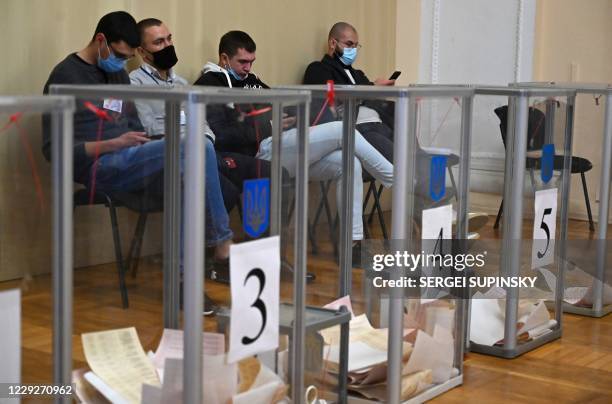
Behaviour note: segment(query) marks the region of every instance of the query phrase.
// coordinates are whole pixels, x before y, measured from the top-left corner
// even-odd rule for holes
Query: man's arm
[[[112,139],[93,142],[86,142],[83,144],[85,153],[88,157],[95,157],[95,156],[120,150],[129,147],[140,145],[149,142],[149,138],[145,136],[145,132],[126,132],[120,136]]]

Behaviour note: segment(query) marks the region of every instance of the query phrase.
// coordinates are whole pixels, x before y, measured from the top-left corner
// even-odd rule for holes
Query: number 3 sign
[[[279,283],[280,261],[280,239],[278,235],[253,241],[232,245],[230,249],[230,272],[231,292],[230,347],[227,362],[232,363],[261,352],[273,350],[278,347],[279,333]]]
[[[553,188],[535,192],[535,211],[533,231],[532,258],[532,269],[538,268],[554,263],[554,246],[556,227],[557,197],[557,188]]]

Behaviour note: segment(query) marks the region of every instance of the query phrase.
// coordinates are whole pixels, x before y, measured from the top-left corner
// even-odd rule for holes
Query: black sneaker
[[[229,258],[221,261],[216,259],[211,261],[210,265],[206,272],[209,279],[221,283],[226,284],[230,284],[229,265]]]
[[[353,245],[352,248],[352,267],[355,268],[363,268],[362,255],[362,241],[359,241]]]
[[[205,293],[204,293],[203,316],[207,316],[216,314],[219,308],[215,302]],[[180,309],[183,310],[183,295],[184,297],[183,288],[183,282],[181,281],[179,293],[179,297]]]

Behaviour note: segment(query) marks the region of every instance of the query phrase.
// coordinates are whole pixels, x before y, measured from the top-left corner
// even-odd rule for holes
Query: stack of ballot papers
[[[563,300],[569,304],[582,307],[592,307],[593,303],[594,287],[596,279],[589,274],[579,269],[575,268],[571,273],[573,278],[580,279],[581,283],[589,284],[589,286],[573,286],[564,288],[564,293]],[[539,268],[539,270],[543,276],[548,287],[554,294],[556,290],[556,275],[544,268]],[[604,306],[612,304],[612,287],[606,283],[600,286],[602,287],[602,305]],[[566,276],[566,283],[571,276]]]
[[[83,334],[82,338],[86,359],[91,370],[81,369],[73,371],[73,381],[76,385],[77,398],[80,402],[92,404],[105,403],[138,403],[148,404],[183,403],[183,330],[165,330],[156,352],[145,354],[134,328],[129,328],[103,332]],[[223,334],[203,333],[203,372],[202,391],[205,404],[228,404],[277,403],[285,400],[287,388],[283,381],[272,371],[264,366],[256,358],[248,358],[236,363],[229,364],[225,352],[225,339]]]
[[[503,344],[504,333],[506,298],[505,300],[506,291],[501,288],[493,288],[485,293],[476,292],[473,297],[471,303],[470,330],[470,340],[475,343],[490,346]],[[557,322],[551,318],[543,300],[520,299],[518,304],[517,323],[517,341],[524,342],[535,339],[551,333]]]
[[[403,355],[402,384],[401,390],[402,400],[406,400],[435,384],[444,382],[458,374],[458,370],[453,368],[454,352],[454,338],[448,328],[440,325],[433,325],[433,335],[421,329],[405,329],[402,351]],[[353,317],[349,324],[348,389],[372,400],[384,401],[387,395],[388,329],[377,329],[372,327],[365,314]],[[320,331],[325,343],[324,353],[325,373],[322,377],[322,381],[330,385],[336,385],[340,362],[340,327],[334,327]]]

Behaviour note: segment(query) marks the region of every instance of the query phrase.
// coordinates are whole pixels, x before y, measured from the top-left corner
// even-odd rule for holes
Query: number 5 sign
[[[253,241],[232,245],[230,249],[230,273],[231,291],[230,346],[227,362],[232,363],[261,352],[273,350],[278,347],[279,333],[279,283],[280,261],[280,239],[278,235]]]
[[[532,269],[543,267],[554,262],[554,246],[556,227],[557,197],[557,188],[553,188],[535,192],[535,213],[533,231],[532,258]]]

